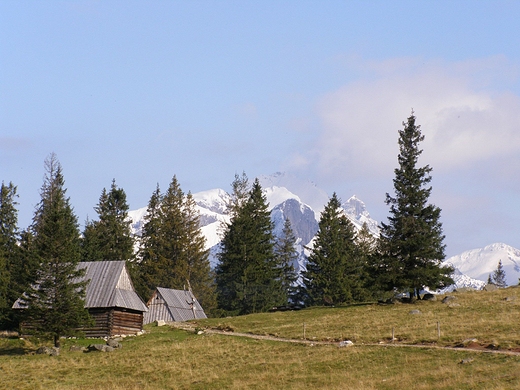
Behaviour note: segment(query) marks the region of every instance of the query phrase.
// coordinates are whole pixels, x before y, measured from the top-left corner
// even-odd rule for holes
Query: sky
[[[354,194],[364,201],[373,219],[386,222],[389,214],[385,193],[393,194],[394,170],[397,166],[398,132],[413,109],[424,137],[419,165],[433,167],[431,202],[441,208],[447,257],[500,241],[520,249],[520,23],[520,1],[425,1],[335,1],[331,0],[241,1],[21,1],[0,1],[0,180],[18,186],[19,228],[29,227],[43,182],[45,158],[55,152],[62,166],[68,195],[81,224],[97,216],[94,210],[103,188],[109,188],[113,179],[126,193],[130,209],[145,207],[157,185],[165,191],[175,174],[185,193],[218,188],[229,190],[235,174],[245,172],[251,178],[280,171],[311,181],[331,195],[335,191],[344,201]]]

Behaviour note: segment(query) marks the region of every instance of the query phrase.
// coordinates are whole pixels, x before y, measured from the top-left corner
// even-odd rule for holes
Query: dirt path
[[[393,343],[382,343],[369,343],[353,344],[356,346],[386,347],[430,349],[443,350],[448,350],[461,352],[484,353],[489,353],[516,356],[520,356],[520,351],[516,350],[502,350],[490,349],[475,343],[467,347],[457,347],[443,346],[428,344],[415,344]],[[261,340],[265,340],[290,343],[310,345],[335,345],[340,346],[340,342],[334,341],[324,341],[297,339],[284,338],[271,335],[261,335],[249,333],[243,333],[226,330],[208,328],[200,331],[207,334],[215,334],[227,336],[243,337]],[[186,323],[169,323],[170,326],[179,329],[195,332],[196,328],[192,324]]]

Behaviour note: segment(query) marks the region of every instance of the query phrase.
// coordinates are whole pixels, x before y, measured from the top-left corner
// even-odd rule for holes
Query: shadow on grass
[[[16,356],[29,354],[35,350],[33,350],[28,348],[18,347],[12,347],[10,348],[0,348],[0,356]]]

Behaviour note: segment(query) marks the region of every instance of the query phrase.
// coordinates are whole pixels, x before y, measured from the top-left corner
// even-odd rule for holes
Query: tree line
[[[450,284],[452,269],[441,264],[445,256],[439,208],[429,203],[431,172],[430,166],[418,167],[419,143],[424,139],[412,113],[399,132],[399,167],[395,169],[394,196],[386,194],[386,204],[391,208],[387,223],[381,223],[381,237],[374,237],[365,225],[358,233],[340,207],[341,201],[334,192],[321,214],[318,232],[309,253],[306,269],[298,276],[293,266],[297,258],[296,238],[287,219],[281,237],[275,237],[266,198],[257,179],[250,183],[245,173],[235,176],[228,208],[231,221],[222,225],[222,237],[216,269],[211,270],[194,198],[190,192],[184,193],[175,175],[164,193],[157,187],[150,197],[141,236],[137,239],[132,234],[125,191],[113,181],[109,189],[104,189],[95,208],[97,220],[87,220],[82,233],[65,190],[62,168],[54,153],[45,160],[46,175],[40,192],[41,198],[30,227],[22,231],[17,228],[17,189],[13,183],[2,184],[0,194],[0,319],[4,328],[20,320],[10,308],[14,301],[22,296],[27,305],[26,317],[40,319],[41,329],[56,338],[89,323],[89,317],[82,305],[86,285],[77,281],[81,275],[76,266],[81,261],[126,260],[138,293],[146,301],[156,287],[183,289],[189,285],[209,315],[235,315],[267,311],[273,307],[291,304],[320,305],[334,305],[367,301],[395,291],[406,291],[417,297],[423,287],[437,288]]]

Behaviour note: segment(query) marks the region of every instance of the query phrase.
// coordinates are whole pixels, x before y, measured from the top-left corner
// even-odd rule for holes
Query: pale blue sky
[[[185,191],[195,192],[218,187],[228,190],[235,173],[245,171],[249,177],[283,171],[314,181],[320,187],[345,199],[355,194],[365,202],[374,219],[386,220],[388,213],[384,193],[393,191],[392,180],[397,158],[397,131],[413,107],[426,139],[422,163],[433,166],[433,202],[441,208],[448,256],[499,241],[520,248],[520,26],[520,1],[76,1],[5,1],[0,1],[0,180],[18,185],[20,227],[29,225],[43,179],[43,160],[54,151],[63,165],[67,190],[80,222],[97,217],[94,208],[103,187],[109,187],[112,179],[126,191],[131,209],[145,207],[158,182],[164,190],[175,173]]]

